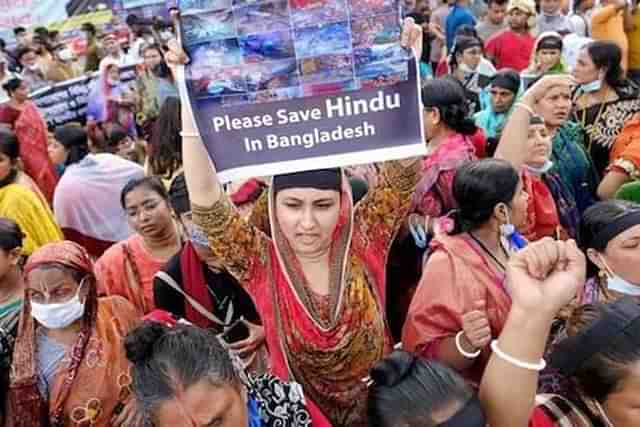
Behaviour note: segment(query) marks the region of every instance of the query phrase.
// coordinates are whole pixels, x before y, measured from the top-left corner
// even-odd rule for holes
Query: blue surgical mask
[[[512,225],[508,212],[507,215],[507,223],[500,226],[500,231],[502,239],[506,244],[509,252],[515,252],[526,247],[527,243],[526,239],[518,232],[513,224]]]
[[[600,78],[589,83],[580,85],[578,90],[582,93],[592,93],[596,92],[600,90],[602,86],[602,80],[601,82]]]
[[[547,160],[544,165],[538,168],[539,167],[529,166],[531,165],[526,165],[527,170],[533,174],[536,175],[541,175],[546,173],[552,168],[553,164],[552,160]]]
[[[608,266],[605,260],[601,256],[601,259],[605,266],[607,271],[607,289],[626,295],[633,296],[640,296],[640,286],[633,285],[621,277],[614,273],[612,269]]]

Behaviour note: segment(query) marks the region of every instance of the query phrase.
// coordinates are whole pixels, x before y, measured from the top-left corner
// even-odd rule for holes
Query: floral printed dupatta
[[[384,263],[383,259],[375,260],[375,256],[366,257],[365,250],[371,251],[371,255],[385,253],[385,249],[379,248],[374,241],[366,248],[357,244],[355,233],[352,199],[347,179],[343,175],[340,215],[334,232],[329,261],[330,277],[330,293],[326,296],[316,295],[310,288],[297,258],[284,235],[275,217],[275,199],[273,191],[270,195],[270,220],[273,239],[270,273],[278,327],[280,331],[282,351],[285,356],[291,380],[302,384],[306,395],[317,405],[334,426],[365,426],[366,389],[361,380],[367,376],[371,366],[382,357],[389,346],[388,337],[384,316],[384,305],[378,275],[370,268],[375,262]],[[384,270],[381,264],[377,269]]]

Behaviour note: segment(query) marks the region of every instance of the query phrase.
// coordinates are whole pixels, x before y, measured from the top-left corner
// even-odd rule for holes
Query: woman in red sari
[[[20,155],[25,172],[34,180],[50,205],[52,204],[54,191],[58,180],[58,176],[48,154],[48,134],[47,125],[34,103],[29,101],[28,86],[21,80],[15,77],[3,86],[10,98],[9,102],[0,106],[0,122],[9,125],[18,138]]]
[[[505,288],[505,266],[511,252],[518,246],[513,231],[514,226],[523,224],[526,216],[527,196],[517,172],[507,161],[495,159],[487,159],[468,163],[459,169],[454,180],[453,194],[459,206],[456,221],[457,233],[453,235],[438,234],[431,243],[432,253],[425,266],[421,280],[410,307],[407,319],[403,329],[403,340],[404,348],[421,356],[438,360],[456,369],[470,382],[478,385],[491,352],[488,345],[492,336],[496,337],[500,333],[510,307],[510,298]]]
[[[198,134],[188,102],[183,102],[183,163],[193,209],[193,221],[207,232],[211,249],[225,267],[242,285],[253,299],[262,319],[271,359],[271,371],[281,379],[301,383],[315,427],[365,426],[367,389],[363,381],[373,364],[391,350],[391,339],[385,322],[385,264],[390,245],[408,210],[417,179],[418,163],[416,159],[386,163],[378,184],[354,209],[348,181],[338,169],[325,169],[275,177],[269,191],[271,238],[246,222],[234,208],[224,193]],[[411,45],[421,39],[421,28],[406,24],[405,35]]]
[[[10,384],[8,394],[6,427],[52,427],[75,426],[117,427],[139,426],[131,393],[130,363],[126,360],[123,344],[124,337],[137,324],[134,308],[121,297],[97,299],[96,279],[92,262],[84,249],[73,242],[65,241],[44,246],[31,256],[24,270],[26,290],[10,372]]]

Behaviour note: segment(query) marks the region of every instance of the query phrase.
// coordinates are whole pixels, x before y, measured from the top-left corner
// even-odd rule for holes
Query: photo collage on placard
[[[399,47],[400,31],[398,0],[184,0],[179,3],[182,11],[182,36],[185,47],[191,58],[187,81],[197,98],[210,100],[226,105],[284,100],[298,97],[377,87],[407,79],[407,52]]]

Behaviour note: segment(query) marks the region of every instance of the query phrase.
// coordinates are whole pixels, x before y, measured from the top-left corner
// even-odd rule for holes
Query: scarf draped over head
[[[478,127],[484,130],[486,138],[499,138],[508,118],[513,110],[514,106],[517,101],[523,94],[523,88],[519,74],[515,71],[511,70],[502,70],[493,77],[488,87],[498,87],[512,92],[515,96],[512,104],[506,112],[500,113],[494,111],[489,92],[484,90],[481,96],[481,102],[484,107],[483,110],[474,115],[474,119]]]
[[[568,72],[568,69],[564,62],[563,55],[562,57],[563,45],[562,37],[559,33],[552,31],[542,33],[538,36],[534,45],[531,55],[529,66],[523,73],[523,78],[528,77],[529,79],[538,77],[542,75],[539,70],[541,65],[538,60],[538,54],[541,49],[557,49],[560,53],[558,63],[544,73],[545,74],[563,74]]]
[[[14,425],[18,427],[62,427],[64,423],[64,407],[80,365],[83,359],[92,329],[95,324],[97,309],[97,296],[95,276],[91,259],[85,249],[73,242],[64,241],[46,245],[36,251],[29,259],[24,269],[25,283],[29,286],[28,277],[30,272],[44,265],[53,264],[80,272],[90,279],[86,281],[84,286],[89,286],[82,326],[77,338],[71,349],[72,360],[68,366],[64,383],[54,406],[44,400],[37,388],[36,321],[32,318],[29,298],[25,298],[15,345],[13,360],[10,372],[10,384],[8,394],[8,403],[9,415],[15,416]]]
[[[510,0],[508,6],[507,10],[507,14],[516,9],[521,11],[529,15],[529,18],[527,22],[527,26],[530,31],[534,29],[535,25],[536,9],[536,3],[532,0]]]

